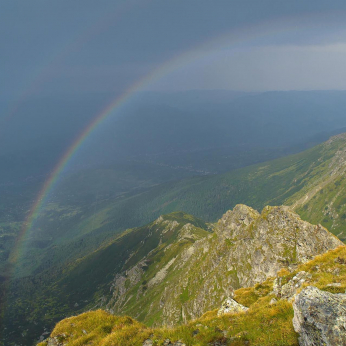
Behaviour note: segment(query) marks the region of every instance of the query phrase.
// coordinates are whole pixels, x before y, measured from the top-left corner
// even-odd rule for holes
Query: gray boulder
[[[339,346],[346,345],[346,294],[333,294],[328,292],[322,291],[315,287],[309,286],[301,291],[295,298],[293,305],[294,311],[293,325],[296,332],[300,334],[299,341],[300,346]]]
[[[221,307],[218,311],[218,316],[228,313],[232,313],[245,312],[249,309],[248,308],[240,304],[233,299],[232,298],[228,298],[223,302]]]

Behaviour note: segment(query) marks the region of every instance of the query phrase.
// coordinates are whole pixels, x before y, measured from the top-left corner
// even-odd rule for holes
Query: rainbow
[[[259,24],[242,28],[210,40],[190,50],[171,59],[163,64],[143,78],[135,83],[112,102],[86,126],[71,146],[65,153],[56,165],[49,177],[42,187],[32,207],[19,235],[14,251],[12,253],[10,261],[14,267],[20,258],[25,245],[27,235],[32,228],[50,193],[54,188],[62,173],[68,164],[93,131],[117,110],[128,101],[139,91],[143,90],[154,82],[197,59],[208,54],[215,49],[227,47],[231,45],[232,48],[236,48],[238,44],[244,44],[249,43],[253,40],[271,35],[275,36],[280,33],[299,29],[301,25],[302,21],[306,17],[296,17],[292,18],[280,19],[273,21]],[[314,14],[318,17],[326,14]]]

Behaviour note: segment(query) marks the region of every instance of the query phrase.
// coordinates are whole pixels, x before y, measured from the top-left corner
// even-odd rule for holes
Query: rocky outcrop
[[[322,291],[315,287],[309,286],[301,291],[295,298],[293,305],[294,311],[294,316],[293,323],[295,331],[299,334],[299,342],[300,346],[327,346],[346,345],[346,294],[334,294]]]
[[[126,313],[145,322],[152,319],[153,315],[157,316],[158,323],[173,325],[200,317],[205,312],[219,307],[225,299],[231,296],[232,291],[241,287],[249,287],[257,283],[263,282],[269,277],[275,277],[278,271],[285,267],[296,269],[297,265],[306,262],[315,256],[344,244],[320,225],[313,225],[304,221],[287,207],[265,207],[261,214],[246,205],[237,205],[232,211],[228,211],[213,227],[215,233],[199,235],[199,230],[188,224],[178,232],[175,241],[168,244],[160,243],[160,248],[152,252],[153,257],[141,259],[142,263],[147,263],[148,267],[142,271],[140,280],[132,280],[137,284],[132,284],[129,277],[124,276],[114,288],[114,298],[107,308],[115,313]],[[300,274],[289,283],[277,282],[277,297],[290,299],[307,279],[304,274]],[[162,218],[157,220],[157,226],[164,227]],[[170,230],[173,226],[172,221],[167,226]],[[141,317],[138,313],[140,305]]]
[[[311,279],[312,275],[311,274],[304,271],[301,271],[296,274],[293,278],[286,283],[283,283],[281,278],[280,277],[275,279],[273,285],[273,292],[278,298],[285,299],[289,300],[292,299],[297,292],[302,286],[302,285],[310,279]]]
[[[218,311],[218,316],[228,313],[232,313],[245,312],[249,309],[248,308],[240,304],[233,299],[231,298],[227,298],[223,303],[221,307]]]

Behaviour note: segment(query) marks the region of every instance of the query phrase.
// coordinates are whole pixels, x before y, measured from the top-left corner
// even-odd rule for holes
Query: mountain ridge
[[[287,207],[265,207],[261,214],[246,205],[237,205],[232,211],[228,211],[213,227],[213,233],[197,239],[178,253],[170,254],[172,247],[158,249],[156,254],[143,257],[134,267],[116,276],[111,288],[112,299],[104,306],[114,314],[128,314],[149,325],[176,325],[198,317],[219,305],[232,291],[241,287],[247,287],[266,280],[269,276],[275,276],[278,271],[284,267],[290,266],[294,268],[300,263],[306,262],[314,256],[342,244],[342,242],[320,225],[314,226],[302,220]]]
[[[346,246],[343,245],[318,256],[290,271],[286,268],[281,270],[276,276],[252,287],[237,289],[230,300],[241,306],[249,307],[243,311],[231,310],[226,313],[219,309],[208,312],[199,318],[183,325],[170,328],[161,327],[151,328],[146,326],[127,316],[113,316],[101,310],[89,312],[68,318],[58,323],[48,339],[38,344],[44,346],[50,345],[61,346],[67,343],[72,346],[84,344],[107,346],[119,344],[126,346],[197,346],[208,345],[212,346],[241,345],[268,346],[276,345],[287,346],[310,345],[309,340],[313,339],[315,343],[323,342],[328,345],[336,345],[335,340],[341,344],[346,341],[345,336],[342,332],[342,322],[346,315],[341,310],[340,305],[333,307],[333,301],[341,302],[346,300],[346,295],[342,294],[346,287]],[[291,296],[285,297],[276,292],[277,282],[281,282],[281,287],[292,287]],[[304,302],[307,307],[313,305],[318,313],[311,312],[304,307]],[[332,319],[326,317],[326,312]],[[341,323],[334,319],[339,319]]]

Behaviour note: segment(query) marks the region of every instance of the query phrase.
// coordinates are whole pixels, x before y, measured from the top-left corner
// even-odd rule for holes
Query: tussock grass
[[[298,337],[293,328],[292,321],[294,312],[290,301],[280,300],[270,304],[273,297],[272,290],[274,277],[263,282],[252,287],[239,289],[234,292],[234,298],[240,303],[250,308],[247,312],[217,316],[217,310],[209,311],[199,318],[184,325],[180,325],[173,328],[150,328],[127,316],[113,316],[102,310],[88,312],[75,317],[67,318],[57,324],[51,335],[66,343],[70,346],[80,346],[84,345],[95,346],[141,346],[146,339],[150,338],[155,346],[163,345],[165,340],[170,339],[173,343],[181,339],[187,346],[203,346],[219,341],[226,345],[279,346],[298,346]],[[345,292],[346,286],[346,246],[341,246],[336,249],[316,257],[311,261],[298,267],[294,272],[290,272],[286,269],[281,270],[277,275],[287,282],[298,272],[303,270],[310,273],[313,277],[302,286],[312,285],[321,289],[335,293]],[[332,283],[339,283],[340,287],[327,286]],[[46,346],[48,342],[42,342],[38,346]]]
[[[200,346],[217,341],[222,341],[230,345],[298,345],[297,336],[292,327],[293,310],[291,304],[285,301],[280,301],[273,305],[269,304],[269,296],[260,299],[250,307],[249,311],[245,313],[229,314],[217,317],[217,310],[206,314],[201,318],[186,325],[182,325],[175,328],[149,328],[127,316],[123,317],[113,316],[101,310],[85,313],[79,316],[66,319],[57,324],[51,336],[55,336],[70,346],[94,345],[105,346],[141,346],[146,339],[150,338],[155,345],[162,345],[165,339],[169,339],[174,342],[181,340],[187,345],[193,345]],[[46,346],[46,342],[41,342],[39,346]]]
[[[299,266],[299,271],[303,270],[308,272],[312,274],[312,279],[307,283],[303,285],[305,286],[312,285],[317,287],[322,290],[331,292],[332,293],[345,293],[346,287],[346,246],[340,246],[334,250],[321,255],[317,256],[311,261],[305,264]],[[330,284],[340,284],[340,287],[327,286]]]

